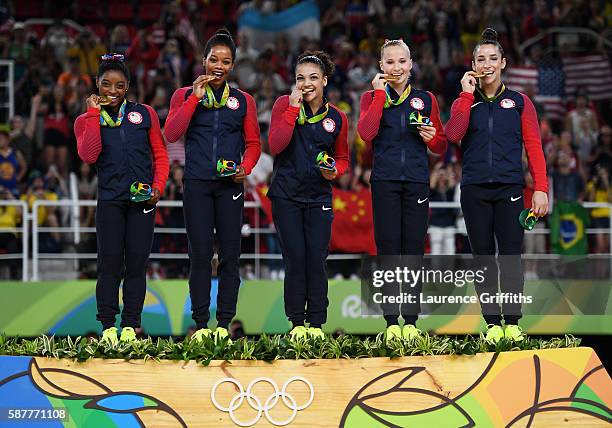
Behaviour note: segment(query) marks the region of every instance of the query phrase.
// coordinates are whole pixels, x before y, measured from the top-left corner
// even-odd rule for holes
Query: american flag
[[[566,108],[565,103],[562,98],[564,88],[563,81],[563,71],[559,68],[538,68],[534,66],[513,66],[505,73],[504,80],[505,85],[509,88],[520,92],[525,93],[528,86],[532,86],[535,91],[534,101],[541,103],[543,105],[548,117],[553,120],[562,120],[566,112]]]
[[[590,99],[596,101],[608,99],[612,99],[612,73],[609,60],[605,55],[599,54],[567,58],[563,58],[563,68],[565,75],[565,94],[569,97],[574,95],[577,89],[582,89],[587,91]]]
[[[533,86],[536,94],[535,101],[542,103],[549,118],[555,120],[562,120],[566,112],[565,97],[573,97],[577,89],[583,89],[587,91],[591,100],[599,100],[612,99],[612,72],[608,58],[604,55],[597,54],[583,56],[564,58],[559,66],[544,67],[526,66],[519,66],[511,67],[504,76],[504,81],[507,87],[524,93],[529,84]]]

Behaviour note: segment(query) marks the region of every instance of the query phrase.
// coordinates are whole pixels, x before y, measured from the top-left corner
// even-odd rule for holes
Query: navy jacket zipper
[[[219,110],[215,108],[214,112],[213,131],[213,152],[212,156],[213,168],[213,177],[216,177],[215,171],[216,173],[217,155],[217,134],[219,114]]]
[[[405,112],[402,104],[400,107],[400,113],[401,117],[400,124],[401,127],[400,132],[400,138],[403,142],[406,132],[406,121]],[[401,176],[403,180],[405,176],[405,153],[406,149],[402,143],[401,160]]]
[[[489,182],[493,182],[492,169],[493,171],[492,162],[492,146],[493,124],[493,113],[492,115],[493,107],[493,103],[488,101],[489,107],[489,115],[488,119],[489,131],[488,148],[489,178]]]

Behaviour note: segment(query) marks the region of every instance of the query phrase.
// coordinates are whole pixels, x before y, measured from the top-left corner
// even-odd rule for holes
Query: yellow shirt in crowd
[[[595,189],[595,197],[593,202],[607,202],[612,201],[612,188],[610,188],[606,191],[601,189]],[[590,215],[594,218],[609,217],[609,208],[593,208]],[[586,185],[586,192],[587,194],[591,192],[595,184],[592,180]]]
[[[44,191],[44,198],[39,198],[36,194],[32,193],[21,195],[21,200],[27,201],[29,208],[32,209],[33,204],[35,200],[41,199],[46,200],[50,200],[54,201],[58,199],[57,193],[46,191]],[[38,226],[42,226],[45,221],[47,217],[47,206],[38,206]]]

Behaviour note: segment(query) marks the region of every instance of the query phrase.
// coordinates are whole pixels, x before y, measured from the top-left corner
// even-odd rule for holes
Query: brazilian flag
[[[555,202],[554,209],[551,218],[551,243],[553,252],[558,254],[569,255],[585,255],[588,251],[588,242],[586,233],[586,229],[590,222],[590,216],[586,209],[576,202]]]

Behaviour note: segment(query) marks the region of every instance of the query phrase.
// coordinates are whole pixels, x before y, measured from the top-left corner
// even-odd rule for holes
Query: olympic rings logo
[[[246,390],[238,380],[228,377],[223,378],[216,382],[211,391],[211,399],[215,407],[220,410],[228,413],[232,421],[237,425],[243,427],[249,427],[256,424],[263,414],[271,424],[278,426],[282,426],[290,424],[296,417],[298,411],[306,409],[312,402],[314,398],[314,388],[311,382],[303,377],[295,376],[290,378],[285,382],[280,391],[275,381],[267,377],[259,377],[250,382]],[[309,398],[305,404],[298,406],[295,399],[287,392],[287,387],[293,382],[299,381],[307,385],[310,391]],[[216,398],[216,392],[219,386],[224,383],[233,383],[240,391],[230,400],[229,407],[225,407],[219,404]],[[244,422],[236,418],[235,411],[243,404],[245,397],[250,407],[257,411],[257,415],[251,420]],[[270,410],[279,402],[280,397],[285,406],[291,410],[291,414],[287,419],[280,421],[274,420],[270,414]],[[262,402],[252,391],[255,385],[260,382],[268,383],[273,387],[274,391],[265,401],[262,406]]]

